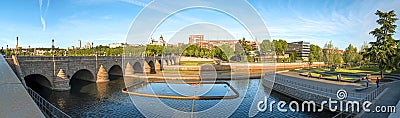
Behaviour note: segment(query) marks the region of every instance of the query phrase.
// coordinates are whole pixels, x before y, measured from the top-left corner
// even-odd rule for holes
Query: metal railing
[[[375,99],[379,94],[380,96],[380,92],[381,94],[385,88],[386,87],[380,86],[382,87],[379,87],[371,92],[363,98],[362,102],[367,101],[371,101]]]
[[[380,87],[374,90],[365,96],[360,102],[361,103],[366,102],[364,101],[369,101],[371,102],[385,90],[385,87],[381,86],[383,87]],[[346,112],[344,111],[342,111],[333,117],[331,118],[343,117],[343,114],[344,116]],[[357,114],[357,113],[351,111],[346,113],[348,113],[348,115],[344,117],[347,118],[348,118],[353,116]]]
[[[55,106],[50,103],[33,90],[31,88],[27,87],[26,88],[27,90],[30,95],[41,110],[47,117],[54,118],[72,118],[69,115],[59,109]]]
[[[286,79],[285,78],[284,80],[282,76],[277,77],[275,78],[275,82],[283,83],[285,84],[289,84],[297,86],[311,89],[323,92],[332,94],[336,95],[336,93],[338,90],[339,89],[335,89],[323,87],[313,85],[304,83],[302,82],[294,81]],[[359,99],[363,98],[363,94],[351,92],[349,92],[347,93],[349,97],[354,97]]]

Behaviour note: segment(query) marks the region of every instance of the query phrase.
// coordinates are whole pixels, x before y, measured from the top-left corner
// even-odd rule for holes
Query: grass
[[[320,76],[320,74],[313,72],[311,72],[311,76],[318,77]],[[308,75],[308,72],[304,72],[303,74]]]
[[[344,68],[340,68],[335,70],[335,72],[345,73],[354,74],[380,74],[380,71],[378,67],[361,67],[357,66],[359,67]],[[400,74],[400,70],[396,70],[394,71],[384,71],[384,74]]]
[[[323,78],[334,79],[336,80],[337,76],[335,75],[330,75],[322,74],[322,76]],[[346,76],[342,76],[342,80],[356,80],[356,78],[348,77]],[[312,72],[311,75],[315,77],[319,77],[321,75],[318,73]],[[303,74],[307,75],[308,73],[309,72],[304,72]]]
[[[213,61],[181,61],[180,60],[179,65],[186,66],[198,66],[204,64],[214,64]]]

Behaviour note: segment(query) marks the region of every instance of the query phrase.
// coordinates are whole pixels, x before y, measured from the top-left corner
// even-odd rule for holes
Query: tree
[[[235,56],[235,60],[237,61],[241,61],[245,60],[250,53],[250,52],[252,49],[252,47],[246,43],[245,38],[242,38],[244,39],[237,41],[239,42],[235,44],[235,50],[234,52]]]
[[[370,42],[371,47],[368,48],[366,52],[365,56],[369,57],[372,61],[378,64],[380,70],[381,76],[382,79],[383,77],[383,72],[387,70],[396,70],[399,64],[398,59],[396,59],[397,55],[397,49],[395,49],[397,40],[396,42],[392,37],[394,35],[396,27],[395,23],[398,18],[396,18],[396,15],[393,10],[392,10],[388,12],[382,12],[378,10],[377,10],[375,14],[379,17],[377,21],[376,22],[381,26],[378,28],[376,28],[372,31],[369,34],[373,35],[376,40],[376,42]]]
[[[297,60],[298,55],[296,51],[292,51],[289,56],[290,61],[294,61]]]
[[[270,40],[263,40],[261,44],[260,45],[261,52],[265,53],[269,52],[273,50],[272,43],[271,44]]]
[[[353,46],[350,44],[345,50],[343,55],[344,59],[343,59],[345,63],[350,64],[358,63],[359,59],[358,61],[358,57],[357,48]]]
[[[273,40],[273,45],[275,49],[277,55],[283,55],[285,50],[288,48],[288,45],[286,41],[281,39],[277,40]]]
[[[344,61],[343,60],[342,55],[338,53],[337,49],[335,49],[334,52],[333,56],[333,60],[334,64],[339,65],[343,64]]]
[[[368,55],[366,54],[368,54],[367,51],[369,47],[367,42],[363,42],[365,43],[361,46],[359,54],[360,54],[360,57],[358,58],[361,58],[360,65],[364,66],[366,65],[368,66],[370,62],[370,59]]]
[[[314,63],[312,62],[321,61],[322,57],[321,59],[322,54],[321,54],[322,52],[320,47],[316,45],[312,44],[310,46],[309,62],[310,66],[311,65]]]
[[[220,46],[221,50],[225,53],[228,59],[230,59],[233,55],[234,57],[234,51],[231,47],[231,46],[227,44],[224,44]]]
[[[332,41],[328,41],[324,46],[323,55],[323,59],[326,64],[329,65],[329,66],[334,64],[334,59],[335,49],[332,43]]]
[[[215,46],[213,48],[213,52],[215,53],[215,57],[219,58],[220,59],[225,61],[229,59],[228,58],[226,55],[219,47]]]

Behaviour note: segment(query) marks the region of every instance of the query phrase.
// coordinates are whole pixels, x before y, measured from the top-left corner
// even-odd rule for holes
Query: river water
[[[73,117],[145,117],[135,106],[132,101],[130,95],[122,93],[121,91],[125,86],[124,79],[117,79],[106,83],[94,83],[78,80],[71,80],[71,90],[63,92],[55,92],[43,87],[34,87],[33,89],[50,102],[69,115]],[[236,117],[240,118],[249,116],[249,110],[251,105],[259,83],[259,79],[251,79],[247,88],[244,80],[237,80],[225,81],[231,84],[233,88],[242,93],[247,90],[247,94],[240,94],[239,98],[234,98],[236,99],[243,98],[243,100],[230,117]],[[186,100],[164,99],[160,99],[163,103],[177,110],[189,112],[192,108],[192,104],[194,104],[193,111],[199,111],[206,110],[218,103],[221,100]],[[335,115],[335,113],[325,111],[317,113],[301,112],[293,112],[289,110],[288,112],[278,112],[274,106],[275,111],[271,112],[267,111],[258,113],[255,117],[298,117],[302,118],[309,117],[331,117]],[[288,103],[294,99],[278,93],[272,92],[267,101],[275,100],[273,101],[285,101]],[[166,85],[149,84],[150,87],[160,90],[160,87]],[[221,87],[214,90],[224,93],[225,90],[220,89],[226,87],[227,86],[219,86]],[[139,92],[147,92],[143,89],[138,89]],[[149,98],[143,97],[143,99],[157,99],[155,98]],[[286,104],[286,109],[289,109]]]

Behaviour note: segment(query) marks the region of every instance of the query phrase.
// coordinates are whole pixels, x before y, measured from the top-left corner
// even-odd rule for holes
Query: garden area
[[[291,70],[291,71],[300,73],[299,74],[299,75],[309,77],[329,80],[338,81],[338,76],[340,73],[341,77],[340,81],[351,82],[357,82],[361,80],[368,75],[368,77],[372,78],[374,78],[370,80],[374,82],[375,78],[378,77],[380,78],[380,73],[379,68],[375,66],[371,66],[367,67],[355,66],[357,67],[338,68],[334,69],[325,67],[326,68],[308,68]],[[397,76],[400,74],[400,70],[396,70],[394,71],[384,71],[384,75],[387,76]],[[387,78],[380,81],[385,82],[391,81],[391,80]]]

